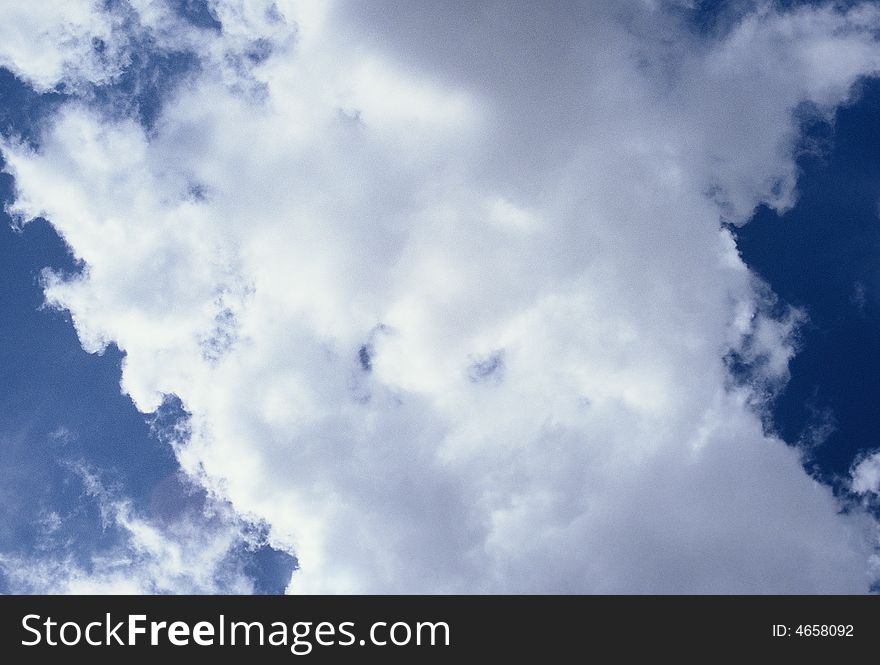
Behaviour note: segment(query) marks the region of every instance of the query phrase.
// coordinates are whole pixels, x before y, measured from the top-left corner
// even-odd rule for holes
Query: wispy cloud
[[[70,465],[70,470],[81,484],[84,501],[94,504],[100,514],[102,530],[113,534],[107,545],[84,552],[63,530],[64,516],[54,511],[45,511],[38,523],[41,546],[28,553],[0,554],[0,569],[10,590],[15,593],[124,594],[193,593],[253,593],[255,580],[246,571],[246,552],[266,544],[260,529],[238,517],[230,507],[220,502],[208,501],[195,513],[183,512],[171,520],[148,519],[137,512],[131,502],[106,485],[94,470],[82,463]]]

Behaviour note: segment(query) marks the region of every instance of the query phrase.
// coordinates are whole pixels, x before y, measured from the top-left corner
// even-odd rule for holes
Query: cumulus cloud
[[[40,91],[50,90],[62,83],[77,84],[83,81],[96,83],[107,82],[120,73],[127,63],[127,57],[119,42],[113,14],[102,11],[100,0],[76,0],[69,2],[56,1],[35,3],[24,0],[6,0],[3,5],[3,21],[0,27],[0,66],[8,68]]]
[[[184,470],[213,493],[270,525],[274,545],[291,547],[302,566],[289,585],[294,592],[852,592],[867,591],[876,524],[858,510],[842,515],[832,494],[802,472],[798,452],[763,432],[756,406],[785,376],[801,312],[772,315],[772,295],[743,264],[721,219],[742,224],[760,202],[783,209],[794,201],[796,109],[827,113],[848,100],[854,82],[880,68],[880,9],[868,3],[845,11],[829,6],[783,12],[761,5],[713,40],[695,36],[665,3],[314,3],[289,1],[272,3],[211,2],[221,30],[185,27],[160,3],[135,2],[144,29],[196,54],[203,67],[166,102],[153,131],[72,99],[46,128],[38,149],[7,141],[2,152],[17,187],[13,215],[49,218],[87,268],[78,278],[45,275],[47,302],[70,311],[84,348],[97,352],[112,341],[126,352],[121,386],[146,413],[173,392],[192,414],[191,431],[173,444]],[[725,359],[735,353],[751,368],[748,382],[733,382]]]

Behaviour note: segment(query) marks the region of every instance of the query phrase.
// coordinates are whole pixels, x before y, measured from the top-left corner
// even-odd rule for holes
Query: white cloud
[[[2,8],[4,22],[0,27],[0,66],[7,68],[41,92],[59,89],[87,96],[91,86],[113,84],[126,72],[138,68],[137,52],[148,48],[162,53],[191,52],[198,56],[200,64],[220,76],[231,87],[254,94],[247,69],[274,50],[291,46],[293,33],[271,0],[210,0],[208,10],[222,22],[222,34],[218,36],[210,28],[197,26],[180,19],[169,0],[124,0],[115,4],[99,0],[49,0],[42,2],[23,0],[4,0]]]
[[[851,487],[854,492],[861,494],[865,494],[869,493],[880,494],[880,452],[873,455],[867,456],[854,466],[852,473],[852,478]]]
[[[173,520],[164,522],[146,519],[135,510],[130,502],[104,486],[96,474],[83,465],[75,465],[72,469],[83,483],[85,500],[94,503],[100,511],[103,529],[119,533],[114,542],[87,555],[87,562],[58,536],[64,518],[56,512],[47,512],[39,521],[43,544],[27,556],[0,553],[0,569],[13,593],[111,594],[224,593],[253,593],[253,581],[244,571],[244,558],[236,555],[236,549],[255,548],[262,544],[248,534],[247,526],[225,504],[207,501],[201,514],[183,513]]]
[[[118,34],[113,15],[103,12],[99,0],[51,0],[44,2],[31,2],[27,0],[4,0],[2,8],[3,20],[0,24],[0,66],[9,68],[40,91],[50,90],[63,82],[75,85],[83,81],[98,83],[107,82],[122,71],[127,64],[127,56],[117,38]]]
[[[176,393],[192,414],[193,437],[176,445],[183,468],[242,512],[267,520],[276,542],[293,545],[302,568],[292,579],[292,591],[855,592],[867,590],[875,524],[864,514],[841,515],[832,494],[803,474],[796,451],[764,435],[753,405],[766,385],[785,379],[797,312],[777,321],[766,315],[766,291],[742,264],[718,214],[742,222],[760,201],[783,207],[793,203],[793,108],[807,100],[826,111],[846,101],[855,79],[878,69],[880,11],[868,4],[844,13],[825,8],[751,14],[720,41],[702,43],[662,9],[639,3],[593,3],[567,10],[537,4],[460,7],[339,3],[330,9],[289,1],[270,14],[242,14],[244,5],[213,3],[225,29],[187,42],[209,65],[170,100],[150,137],[135,122],[111,121],[75,102],[61,109],[37,152],[9,143],[3,153],[17,186],[14,214],[49,218],[89,269],[73,282],[47,277],[47,299],[71,312],[84,347],[94,352],[112,340],[127,352],[121,384],[142,411],[155,410],[165,393]],[[233,70],[216,57],[269,33],[274,47],[268,59]],[[756,386],[732,388],[722,358],[731,348],[762,364]],[[486,357],[499,359],[493,381],[471,368]]]

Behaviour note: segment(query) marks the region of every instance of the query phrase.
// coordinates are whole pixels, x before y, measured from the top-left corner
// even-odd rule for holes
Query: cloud
[[[171,520],[147,519],[133,508],[131,503],[111,488],[106,487],[98,475],[83,464],[74,464],[70,469],[83,488],[83,501],[99,510],[104,538],[110,541],[88,552],[74,548],[63,528],[66,517],[54,511],[45,511],[37,522],[41,533],[38,547],[27,554],[0,553],[0,570],[11,592],[34,594],[55,593],[74,594],[253,593],[253,579],[246,573],[244,551],[262,546],[259,530],[243,521],[225,504],[214,501],[205,501],[200,510],[183,512]]]
[[[137,76],[156,77],[145,65],[150,56],[195,55],[203,66],[222,78],[239,92],[259,93],[250,86],[248,67],[266,58],[277,48],[291,43],[293,34],[271,0],[205,0],[202,13],[209,21],[188,21],[175,10],[181,4],[170,0],[73,0],[69,2],[30,3],[23,0],[8,0],[2,9],[5,23],[0,28],[0,63],[39,92],[58,91],[86,98],[93,96],[100,89],[122,84],[128,96],[136,96],[148,81],[137,81]],[[221,34],[214,30],[211,21],[221,26]]]
[[[270,525],[273,542],[293,547],[301,567],[289,587],[298,592],[854,592],[867,590],[877,525],[857,509],[843,515],[830,491],[805,475],[797,451],[763,432],[757,406],[787,374],[799,312],[773,316],[772,296],[742,262],[719,217],[743,224],[758,203],[788,207],[795,198],[795,110],[807,103],[821,114],[848,100],[855,81],[878,70],[880,10],[867,3],[845,11],[828,6],[780,12],[762,5],[718,38],[700,38],[663,4],[602,2],[573,6],[431,3],[289,3],[252,11],[251,4],[210,3],[223,29],[193,32],[156,3],[138,3],[143,28],[195,53],[203,67],[166,101],[153,130],[108,114],[89,100],[70,100],[47,127],[37,149],[7,141],[2,152],[16,184],[15,216],[48,218],[87,266],[81,277],[45,276],[47,302],[70,311],[84,349],[97,352],[112,340],[126,353],[121,386],[146,413],[173,392],[192,415],[191,434],[173,443],[184,470],[213,493]],[[738,354],[749,367],[748,381],[730,381],[729,354]],[[259,57],[218,57],[243,53],[263,39]],[[490,380],[474,380],[475,369],[494,365]]]
[[[0,29],[0,66],[6,67],[28,82],[39,91],[51,90],[61,83],[76,84],[81,81],[97,83],[109,81],[125,67],[127,57],[119,42],[113,15],[101,10],[102,3],[97,0],[78,0],[71,2],[55,2],[35,3],[24,0],[8,0],[3,7],[3,23]]]
[[[859,494],[865,494],[869,493],[880,494],[880,454],[875,454],[866,457],[853,467],[851,487],[853,491]]]

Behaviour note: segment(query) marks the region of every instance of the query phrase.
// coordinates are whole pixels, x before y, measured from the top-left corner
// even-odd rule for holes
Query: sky
[[[84,0],[40,3],[0,0],[0,515],[0,593],[871,593],[880,589],[880,453],[876,397],[880,392],[880,4],[873,2],[594,0],[590,2],[357,2],[353,0]]]

